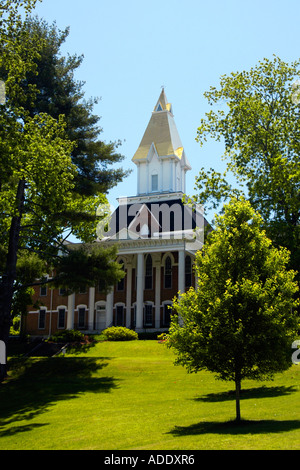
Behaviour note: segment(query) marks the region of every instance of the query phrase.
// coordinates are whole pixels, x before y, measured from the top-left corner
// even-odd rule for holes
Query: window
[[[151,184],[152,192],[158,191],[158,174],[153,174],[151,178]]]
[[[192,265],[191,258],[190,256],[186,256],[185,261],[185,287],[191,287],[192,283]]]
[[[117,284],[117,291],[124,291],[125,285],[125,275]],[[120,264],[122,265],[122,269],[124,272],[124,265],[123,260],[120,260],[119,263]]]
[[[85,324],[85,311],[86,311],[85,307],[80,307],[78,310],[78,327],[80,328],[84,328]]]
[[[124,306],[122,305],[117,305],[116,308],[116,326],[123,326],[124,316]]]
[[[152,304],[146,304],[144,310],[144,320],[145,326],[152,326],[153,318],[153,308]]]
[[[172,264],[170,256],[168,256],[165,261],[164,280],[164,287],[167,288],[171,288],[172,286]]]
[[[152,263],[152,259],[151,255],[148,255],[146,259],[145,279],[145,289],[152,289],[152,280],[153,274]]]
[[[63,329],[65,328],[65,312],[66,312],[65,308],[59,308],[58,311],[58,328]]]
[[[38,326],[39,329],[45,329],[46,312],[46,309],[40,309],[39,313]]]
[[[47,296],[47,286],[45,285],[41,286],[40,287],[40,296]]]
[[[66,296],[67,294],[66,293],[66,289],[64,288],[59,288],[59,295],[62,296]]]
[[[86,294],[87,292],[86,286],[81,286],[79,290],[79,294]]]

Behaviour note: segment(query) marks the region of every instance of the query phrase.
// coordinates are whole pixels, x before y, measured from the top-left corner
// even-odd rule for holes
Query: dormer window
[[[151,188],[152,192],[154,192],[158,191],[158,174],[153,174],[151,177]]]
[[[159,103],[156,109],[157,113],[159,111],[163,111],[161,104]]]

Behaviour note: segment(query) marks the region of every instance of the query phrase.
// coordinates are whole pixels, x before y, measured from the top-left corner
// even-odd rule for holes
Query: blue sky
[[[123,142],[119,150],[125,157],[122,167],[133,170],[131,175],[109,193],[109,202],[116,208],[118,196],[131,196],[136,194],[136,171],[131,159],[140,142],[163,85],[168,99],[172,104],[176,125],[192,169],[187,176],[188,195],[194,194],[194,181],[201,167],[212,167],[220,171],[225,167],[221,159],[223,145],[209,142],[201,148],[195,140],[197,128],[209,107],[202,94],[212,86],[217,86],[221,75],[249,69],[265,57],[271,59],[274,53],[287,63],[300,58],[299,0],[205,0],[154,0],[146,2],[141,0],[43,0],[34,12],[51,24],[54,20],[60,29],[70,26],[70,34],[62,50],[64,54],[84,54],[84,60],[75,78],[86,81],[84,90],[86,98],[98,96],[102,99],[93,111],[101,117],[102,137],[106,142],[119,140]]]

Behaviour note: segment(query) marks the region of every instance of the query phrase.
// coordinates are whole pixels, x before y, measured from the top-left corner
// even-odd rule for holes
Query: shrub
[[[125,327],[110,327],[103,331],[103,334],[108,341],[123,341],[138,340],[138,335],[136,332]]]
[[[76,342],[83,341],[85,337],[85,335],[81,332],[77,330],[66,330],[59,332],[52,335],[49,339],[49,341],[58,342]]]
[[[166,333],[163,333],[157,336],[158,341],[163,342],[165,342],[167,340],[168,336]]]

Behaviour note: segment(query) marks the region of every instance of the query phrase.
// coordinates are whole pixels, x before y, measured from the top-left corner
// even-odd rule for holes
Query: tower
[[[154,195],[160,193],[169,193],[180,192],[185,193],[186,189],[186,172],[191,169],[175,124],[172,106],[167,100],[164,89],[162,89],[160,96],[154,108],[149,122],[139,146],[132,159],[137,166],[137,195]]]

